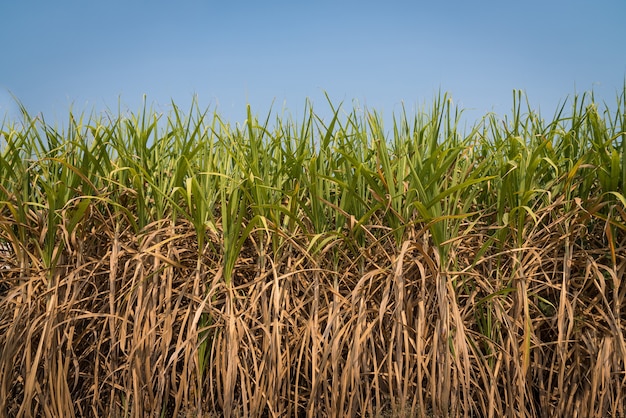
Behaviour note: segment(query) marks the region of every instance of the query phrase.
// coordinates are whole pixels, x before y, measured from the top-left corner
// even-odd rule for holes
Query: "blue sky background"
[[[597,98],[613,106],[616,95],[622,91],[626,74],[626,0],[426,1],[283,1],[115,0],[101,1],[55,0],[7,0],[0,3],[0,44],[0,116],[16,117],[17,109],[10,94],[14,94],[32,114],[42,113],[47,121],[65,122],[69,109],[85,112],[124,109],[139,110],[144,94],[156,110],[167,111],[171,99],[185,110],[196,94],[201,107],[214,109],[230,122],[244,122],[247,102],[256,114],[264,118],[273,102],[274,115],[285,109],[298,120],[304,108],[305,98],[312,100],[315,112],[324,115],[328,112],[324,91],[337,106],[341,101],[347,110],[357,105],[381,112],[386,120],[404,104],[409,113],[432,100],[439,90],[449,92],[457,103],[476,119],[491,110],[503,115],[511,109],[513,89],[523,89],[544,118],[550,119],[559,102],[574,94],[593,89]]]

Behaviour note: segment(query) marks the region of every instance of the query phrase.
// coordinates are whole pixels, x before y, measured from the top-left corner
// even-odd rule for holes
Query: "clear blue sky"
[[[43,113],[47,120],[65,122],[69,108],[79,112],[117,110],[119,100],[123,109],[138,110],[144,94],[156,109],[167,111],[171,99],[186,110],[195,93],[202,108],[210,107],[231,122],[243,122],[247,102],[258,116],[265,116],[273,101],[273,112],[279,115],[284,107],[298,120],[307,98],[311,99],[317,112],[324,114],[328,109],[323,92],[327,92],[336,106],[341,100],[348,109],[355,103],[380,112],[387,118],[404,103],[409,113],[424,102],[428,104],[439,90],[450,92],[455,102],[478,117],[491,110],[502,115],[510,110],[513,89],[525,89],[533,107],[540,108],[543,117],[550,119],[558,103],[570,95],[593,89],[597,97],[613,105],[626,77],[626,0],[426,1],[285,1],[113,0],[103,1],[53,0],[5,0],[0,6],[0,116],[17,114],[10,93],[18,97],[31,113]]]

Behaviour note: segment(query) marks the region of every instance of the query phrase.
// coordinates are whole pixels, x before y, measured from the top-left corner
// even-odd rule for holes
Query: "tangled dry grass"
[[[504,164],[505,174],[492,177],[493,161],[480,165],[478,152],[464,159],[466,148],[451,158],[443,173],[447,179],[481,169],[478,180],[461,179],[434,195],[431,206],[442,213],[426,212],[427,199],[413,196],[425,206],[411,206],[410,170],[397,159],[386,163],[373,144],[369,179],[364,162],[344,158],[364,179],[364,198],[347,204],[349,178],[331,179],[335,166],[315,177],[315,156],[306,160],[309,179],[287,189],[284,182],[270,212],[259,216],[263,201],[249,183],[241,183],[241,196],[231,189],[210,208],[211,216],[197,223],[195,217],[158,213],[158,193],[143,196],[120,179],[99,185],[82,172],[76,194],[57,207],[49,203],[20,205],[19,188],[2,185],[0,275],[0,414],[13,417],[128,416],[337,416],[626,417],[626,353],[625,324],[626,214],[619,186],[607,193],[591,162],[573,159],[570,171],[557,172],[548,192],[535,190],[532,200],[502,203],[514,164]],[[336,187],[317,197],[314,187],[321,178]],[[153,219],[140,219],[143,205],[157,208]],[[230,202],[254,195],[254,201],[234,208]],[[149,190],[158,174],[143,178]],[[319,221],[314,210],[317,204],[326,215]],[[541,182],[551,166],[534,176]],[[79,166],[65,159],[59,168]],[[95,185],[89,195],[79,188]],[[446,161],[446,154],[432,161]]]

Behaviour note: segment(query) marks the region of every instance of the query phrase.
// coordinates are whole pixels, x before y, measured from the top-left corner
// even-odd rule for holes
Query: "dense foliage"
[[[502,119],[489,114],[464,133],[458,127],[461,115],[446,96],[435,99],[431,108],[412,116],[400,113],[387,133],[377,113],[332,109],[334,117],[323,121],[308,106],[302,121],[253,117],[234,127],[194,105],[187,115],[174,105],[166,116],[144,108],[137,114],[93,117],[70,115],[65,128],[56,128],[25,112],[21,121],[5,121],[0,130],[0,410],[2,416],[339,416],[392,414],[396,416],[625,416],[626,382],[625,298],[626,240],[626,90],[613,110],[601,109],[590,95],[576,96],[547,122],[515,93],[512,113]]]

